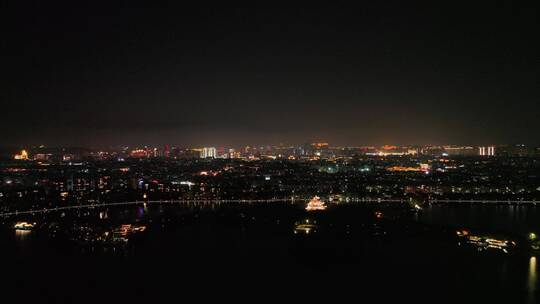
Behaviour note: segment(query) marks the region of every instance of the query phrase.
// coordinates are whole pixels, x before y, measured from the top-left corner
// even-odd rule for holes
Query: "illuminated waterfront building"
[[[28,160],[28,152],[26,150],[22,150],[19,154],[14,155],[14,159],[17,160]]]
[[[14,225],[14,229],[19,230],[30,230],[34,227],[36,223],[32,223],[21,221],[23,222],[18,222]]]
[[[318,196],[315,196],[314,198],[310,200],[306,207],[306,210],[309,211],[325,210],[327,207],[323,201],[322,202]]]

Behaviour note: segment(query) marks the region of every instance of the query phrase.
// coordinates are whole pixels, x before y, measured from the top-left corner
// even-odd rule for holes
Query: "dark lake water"
[[[423,213],[418,218],[420,221],[431,224],[467,227],[476,229],[518,233],[523,234],[540,231],[540,206],[495,205],[477,204],[468,205],[470,204],[460,205],[457,204],[453,205],[436,205],[425,208]]]
[[[456,245],[455,229],[462,228],[519,238],[531,232],[540,232],[540,208],[505,206],[463,206],[441,205],[427,207],[417,215],[390,204],[334,205],[319,214],[306,212],[303,205],[282,203],[262,204],[197,205],[161,205],[118,207],[51,214],[23,219],[43,224],[55,223],[62,229],[76,226],[112,228],[125,224],[143,225],[147,230],[129,239],[128,244],[122,247],[75,243],[64,236],[51,237],[49,228],[28,232],[14,231],[11,227],[15,219],[6,220],[1,231],[0,246],[3,252],[2,287],[5,295],[14,296],[21,302],[145,302],[186,301],[190,299],[250,302],[267,301],[305,301],[327,299],[333,302],[371,302],[375,300],[385,302],[487,303],[538,303],[537,259],[534,252],[523,250],[508,254],[473,250]],[[316,223],[317,228],[308,234],[294,233],[297,223]],[[374,216],[378,211],[382,218]]]

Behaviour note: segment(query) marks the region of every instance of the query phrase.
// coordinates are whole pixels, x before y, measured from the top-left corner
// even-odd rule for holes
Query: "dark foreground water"
[[[16,303],[11,298],[21,303],[53,303],[62,302],[85,303],[176,303],[209,300],[244,302],[277,301],[281,302],[321,300],[334,302],[451,303],[537,303],[539,286],[535,251],[520,249],[507,254],[499,251],[481,251],[459,245],[454,231],[464,228],[483,233],[492,233],[521,241],[529,232],[540,231],[540,211],[535,207],[488,206],[430,206],[417,215],[394,205],[333,205],[322,213],[307,213],[302,205],[282,204],[267,204],[235,205],[163,205],[122,207],[71,212],[23,219],[38,222],[37,228],[29,233],[11,229],[14,219],[5,221],[0,236],[0,248],[2,252],[1,291],[6,303]],[[102,232],[128,223],[146,227],[146,231],[131,235],[125,245],[87,243],[73,240],[75,234]],[[308,234],[294,230],[298,223],[317,223]]]

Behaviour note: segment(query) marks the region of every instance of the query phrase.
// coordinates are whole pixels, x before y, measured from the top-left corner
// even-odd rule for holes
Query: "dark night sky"
[[[85,6],[65,3],[16,1],[18,7],[3,7],[1,48],[2,65],[0,137],[2,146],[34,144],[61,145],[163,144],[202,145],[297,143],[321,139],[336,144],[405,144],[450,143],[456,144],[519,143],[539,144],[539,24],[538,9],[488,2],[481,6],[456,6],[454,1],[435,7],[411,6],[409,0],[399,4],[371,4],[369,0],[358,6],[282,6],[220,7],[207,2],[198,7],[181,5],[177,0],[167,6],[131,1],[103,5],[92,2]]]

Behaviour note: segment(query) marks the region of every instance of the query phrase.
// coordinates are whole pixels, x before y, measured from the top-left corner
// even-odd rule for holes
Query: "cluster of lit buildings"
[[[15,156],[0,162],[0,210],[7,211],[49,207],[60,205],[122,201],[145,198],[154,199],[204,199],[275,198],[296,197],[308,199],[317,194],[337,195],[351,201],[369,198],[393,198],[402,199],[417,195],[429,199],[493,199],[534,200],[540,198],[540,185],[537,177],[540,164],[534,154],[518,154],[527,151],[524,146],[470,147],[447,146],[405,147],[394,146],[343,148],[333,147],[324,141],[296,147],[277,146],[233,148],[211,147],[184,149],[166,146],[162,149],[146,147],[132,149],[124,147],[117,151],[102,151],[36,148],[17,152]]]
[[[476,146],[438,145],[416,146],[397,146],[393,145],[375,146],[332,146],[326,142],[316,142],[300,145],[289,146],[283,145],[245,146],[240,148],[211,146],[194,148],[183,148],[166,145],[162,147],[122,147],[115,149],[102,150],[86,149],[67,149],[61,148],[55,149],[47,148],[43,146],[20,150],[10,155],[10,159],[26,161],[31,160],[42,162],[78,162],[84,160],[124,160],[128,158],[141,159],[155,158],[174,159],[192,159],[196,158],[209,159],[240,159],[249,160],[272,159],[307,160],[349,158],[366,156],[383,157],[405,157],[428,156],[453,157],[471,157],[475,156],[484,157],[535,157],[540,156],[540,147],[535,147],[522,145]]]

